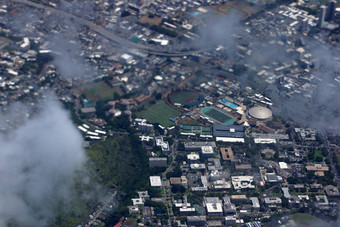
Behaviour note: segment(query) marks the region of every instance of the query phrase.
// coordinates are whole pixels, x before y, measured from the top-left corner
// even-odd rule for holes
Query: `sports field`
[[[171,95],[170,100],[171,98],[172,103],[178,103],[183,105],[184,103],[188,103],[197,101],[197,95],[193,92],[186,91],[184,92],[177,92]]]
[[[200,123],[196,121],[189,117],[188,117],[181,119],[179,122],[179,124],[188,125],[200,125]]]
[[[145,15],[146,16],[142,16],[138,21],[139,22],[142,24],[146,24],[150,26],[159,26],[161,24],[162,20],[161,18],[157,16]]]
[[[208,117],[222,124],[229,125],[234,123],[235,121],[235,119],[231,117],[224,112],[213,107],[206,107],[202,109],[201,112]]]
[[[177,117],[180,113],[178,110],[174,109],[162,102],[159,103],[155,104],[137,114],[138,117],[141,117],[146,119],[151,123],[158,123],[163,126],[167,127],[175,125],[176,124],[168,119]]]
[[[116,92],[120,95],[122,95],[122,92],[120,88],[118,87],[111,87],[104,82],[102,81],[91,84],[90,84],[80,89],[81,91],[86,97],[90,102],[94,103],[100,100],[108,100],[113,99],[114,93]]]
[[[244,20],[251,16],[255,14],[260,11],[258,9],[248,4],[236,1],[231,1],[233,2],[228,2],[225,4],[214,7],[212,8],[215,10],[220,13],[226,14],[227,15],[231,13],[233,11],[237,13],[241,14],[241,19]]]
[[[178,92],[172,93],[169,97],[170,101],[175,105],[179,104],[180,105],[186,108],[189,108],[199,106],[204,100],[204,96],[200,95],[195,92],[189,91],[180,91]]]

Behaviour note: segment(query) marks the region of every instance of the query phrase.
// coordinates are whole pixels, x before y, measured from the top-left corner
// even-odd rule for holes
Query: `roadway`
[[[117,193],[117,191],[114,192],[114,193],[110,195],[105,204],[97,211],[95,216],[84,226],[88,227],[91,226],[96,221],[97,221],[98,218],[102,213],[109,205],[114,199]]]
[[[326,136],[324,135],[321,136],[324,142],[324,147],[327,149],[328,153],[328,158],[330,161],[330,165],[332,173],[334,173],[334,179],[336,183],[338,188],[340,188],[340,177],[338,173],[336,164],[334,160],[333,161],[334,156],[333,149],[332,149]]]
[[[171,226],[171,220],[174,218],[173,213],[172,207],[170,207],[171,202],[172,203],[171,199],[172,200],[170,188],[166,185],[165,185],[164,181],[167,181],[166,176],[166,175],[169,171],[171,172],[174,166],[176,156],[175,153],[176,149],[178,145],[178,141],[179,140],[175,139],[172,145],[170,150],[171,150],[172,163],[171,163],[162,175],[162,179],[163,183],[162,186],[164,193],[164,198],[166,199],[166,203],[168,216],[169,217],[168,222],[169,226]],[[169,194],[167,194],[167,190],[169,190]]]
[[[78,24],[87,26],[90,29],[94,31],[108,39],[118,44],[128,47],[135,48],[139,50],[150,54],[169,57],[178,57],[197,54],[202,52],[206,50],[200,50],[180,52],[171,52],[166,50],[162,50],[148,46],[132,42],[124,38],[120,37],[113,33],[99,26],[94,23],[74,15],[70,13],[40,4],[31,1],[25,0],[12,0],[13,2],[17,2],[23,4],[36,8],[51,12],[70,19]]]

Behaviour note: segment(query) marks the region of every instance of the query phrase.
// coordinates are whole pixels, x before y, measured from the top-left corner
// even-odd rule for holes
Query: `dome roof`
[[[272,116],[272,111],[267,108],[263,107],[259,107],[261,106],[257,107],[254,107],[249,110],[249,115],[254,118],[261,120],[265,120],[271,118]]]

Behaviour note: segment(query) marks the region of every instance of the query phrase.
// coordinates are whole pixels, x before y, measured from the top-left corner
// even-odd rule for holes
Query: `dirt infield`
[[[233,10],[234,11],[241,14],[241,20],[245,20],[251,16],[259,12],[259,9],[256,8],[245,3],[239,2],[228,2],[228,3],[221,5],[213,7],[214,10],[220,13],[222,13],[226,15],[230,14]]]

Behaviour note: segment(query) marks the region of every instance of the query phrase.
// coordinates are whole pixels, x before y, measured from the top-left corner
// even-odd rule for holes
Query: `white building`
[[[135,198],[130,200],[132,200],[134,206],[143,206],[144,204],[143,199],[141,198]]]
[[[254,189],[255,187],[256,186],[252,184],[254,180],[254,177],[252,176],[233,176],[232,179],[232,183],[235,190],[244,189]]]
[[[268,198],[264,198],[264,200],[265,204],[269,207],[275,207],[280,206],[282,205],[282,201],[281,198],[277,197],[266,197]]]
[[[223,215],[223,211],[222,202],[218,197],[205,197],[204,200],[204,202],[206,209],[208,215]]]
[[[132,63],[133,59],[134,58],[130,55],[128,54],[124,54],[119,57],[124,61],[124,62],[129,64]]]
[[[252,203],[252,209],[257,210],[261,209],[260,208],[260,206],[259,199],[256,197],[250,197],[250,199]]]
[[[187,155],[187,158],[188,162],[193,163],[198,162],[200,158],[200,157],[198,153],[191,152],[191,153]]]
[[[206,158],[213,157],[214,155],[214,150],[212,146],[202,146],[201,149],[202,157]]]
[[[161,179],[160,176],[150,176],[150,183],[151,187],[161,187],[162,185]]]

